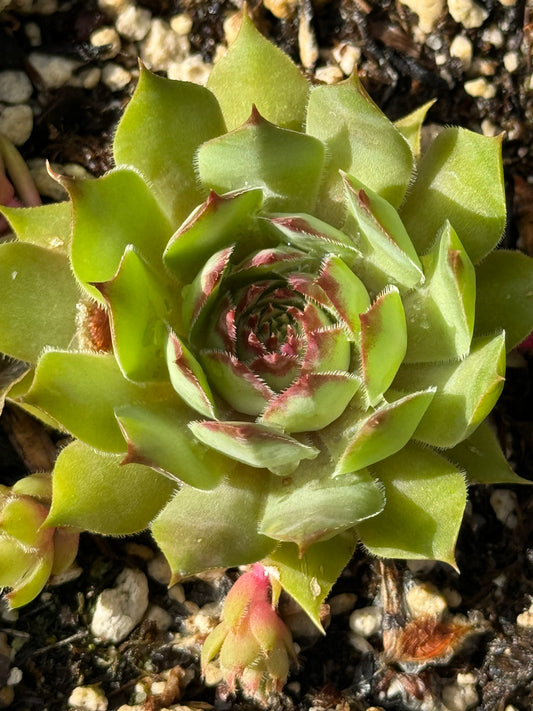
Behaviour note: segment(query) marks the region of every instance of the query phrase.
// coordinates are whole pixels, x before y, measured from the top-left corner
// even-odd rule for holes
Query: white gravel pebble
[[[147,572],[150,577],[163,585],[168,585],[171,578],[171,572],[169,564],[163,553],[159,553],[147,563]]]
[[[117,577],[115,587],[104,591],[98,596],[91,626],[91,631],[95,636],[114,643],[122,641],[141,621],[148,607],[148,585],[146,577],[140,570],[125,568]]]
[[[517,514],[517,499],[516,495],[513,491],[505,489],[498,489],[493,491],[490,497],[490,503],[498,520],[510,529],[514,529],[517,525],[518,521]]]
[[[169,23],[171,28],[177,35],[182,36],[187,36],[192,30],[193,25],[193,21],[191,16],[185,13],[180,13],[170,18]]]
[[[501,29],[495,26],[492,26],[485,29],[482,34],[482,40],[491,44],[497,48],[502,48],[504,41],[504,37]]]
[[[141,57],[144,63],[153,71],[166,71],[171,62],[177,61],[188,53],[189,49],[189,43],[187,37],[180,36],[173,31],[168,23],[158,18],[153,20],[149,33],[143,43],[141,50]]]
[[[493,84],[492,84],[482,77],[478,77],[478,78],[470,80],[464,83],[464,89],[470,96],[488,99],[494,98],[496,94],[496,89]]]
[[[40,76],[47,89],[54,89],[59,88],[67,83],[72,77],[74,70],[79,67],[79,63],[63,57],[42,54],[38,52],[34,52],[29,55],[28,59],[30,63]]]
[[[378,633],[381,629],[383,614],[382,608],[375,606],[367,606],[369,607],[360,608],[353,611],[350,616],[349,623],[350,629],[357,634],[366,638]]]
[[[124,88],[132,79],[131,73],[118,64],[111,62],[105,64],[102,73],[102,82],[112,91],[118,91]]]
[[[347,42],[342,42],[332,50],[332,56],[339,66],[343,73],[347,76],[351,75],[359,61],[361,56],[361,52],[359,48]]]
[[[322,67],[317,68],[315,72],[315,78],[327,84],[334,84],[340,81],[345,77],[340,67],[333,65],[327,65]]]
[[[480,27],[488,16],[487,10],[472,0],[448,0],[448,11],[455,21],[463,25],[466,29],[470,29]]]
[[[476,677],[472,674],[458,674],[455,682],[444,687],[442,691],[442,697],[446,711],[466,711],[474,707],[479,703],[479,696],[476,687]]]
[[[121,49],[121,42],[120,37],[116,30],[113,27],[106,26],[96,29],[90,36],[90,42],[93,47],[108,47],[101,55],[101,59],[110,59],[118,55]]]
[[[445,9],[445,4],[444,0],[401,0],[403,4],[407,6],[411,10],[418,15],[419,21],[419,27],[424,33],[428,33],[433,30]]]
[[[95,685],[89,685],[87,686],[79,686],[74,688],[68,700],[69,706],[79,711],[107,711],[108,705],[108,701],[101,688]]]
[[[24,144],[29,138],[33,129],[33,113],[31,107],[25,104],[20,104],[13,106],[7,106],[0,112],[0,133],[4,134],[14,145],[19,146]]]
[[[407,591],[406,596],[406,601],[413,616],[433,615],[440,616],[447,610],[447,603],[445,597],[439,592],[437,588],[429,583],[422,583],[414,586]]]
[[[280,19],[286,19],[290,17],[294,14],[299,3],[299,0],[264,0],[264,6],[276,17]]]
[[[34,22],[27,22],[24,27],[24,31],[27,37],[31,47],[39,47],[42,43],[42,39],[41,30],[38,24]]]
[[[353,610],[357,601],[357,595],[354,593],[340,593],[335,595],[328,600],[328,603],[330,607],[330,612],[331,616],[345,613]]]
[[[471,66],[473,54],[473,46],[470,39],[462,35],[455,36],[450,45],[450,55],[459,59],[464,69],[468,69]]]
[[[166,610],[159,606],[152,603],[148,608],[148,609],[144,618],[146,620],[155,622],[160,631],[164,631],[168,630],[172,623],[173,618]]]
[[[504,55],[503,59],[503,63],[507,71],[511,73],[515,72],[518,68],[519,64],[519,56],[517,52],[509,52]]]
[[[525,628],[529,628],[533,627],[533,602],[529,608],[529,609],[521,613],[517,617],[516,622],[519,627]]]
[[[133,41],[139,41],[145,38],[150,29],[152,18],[150,11],[144,8],[140,8],[130,5],[118,14],[115,24],[116,29],[121,36]]]
[[[21,104],[27,102],[33,91],[32,85],[26,73],[22,71],[10,70],[0,72],[0,102],[5,102],[11,104]]]
[[[200,54],[194,54],[186,57],[182,60],[169,63],[167,71],[168,78],[178,80],[191,82],[205,86],[212,68],[210,64],[205,63]]]

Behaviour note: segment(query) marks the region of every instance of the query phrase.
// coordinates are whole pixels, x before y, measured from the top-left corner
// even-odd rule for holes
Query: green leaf
[[[382,397],[393,381],[405,355],[407,344],[407,335],[404,311],[400,295],[396,287],[389,287],[387,291],[382,292],[366,312],[360,315],[361,327],[361,356],[363,376],[368,399],[371,405],[375,405]]]
[[[506,213],[501,154],[502,137],[488,137],[459,128],[449,127],[440,133],[425,153],[420,161],[415,182],[410,188],[405,201],[400,210],[401,217],[419,253],[424,253],[430,248],[438,231],[446,220],[450,222],[474,265],[493,249],[498,242],[505,226]]]
[[[414,387],[423,388],[435,386],[437,390],[433,399],[414,434],[416,439],[434,446],[447,448],[454,446],[470,435],[492,410],[502,390],[505,370],[505,337],[503,333],[492,338],[474,339],[470,354],[461,361],[453,363],[409,365],[402,366],[394,383],[394,387],[406,392]]]
[[[348,431],[345,436],[349,441],[336,469],[336,474],[359,470],[392,455],[406,445],[413,435],[423,415],[427,409],[434,395],[434,389],[430,389],[402,397],[379,408]]]
[[[507,461],[492,427],[485,421],[465,440],[453,448],[446,451],[444,456],[465,471],[468,481],[473,483],[492,484],[532,484],[529,480],[522,478],[514,472]]]
[[[346,531],[326,541],[315,543],[300,557],[296,544],[288,543],[282,544],[261,563],[267,567],[274,577],[278,578],[284,590],[296,600],[320,631],[324,632],[320,619],[321,606],[345,566],[349,563],[357,543],[357,538],[353,531]]]
[[[95,448],[110,452],[125,452],[126,444],[114,414],[114,409],[126,404],[147,404],[175,399],[174,394],[169,384],[136,385],[124,378],[113,356],[91,353],[49,351],[45,353],[39,361],[32,386],[21,402],[46,412],[72,434]]]
[[[164,253],[164,262],[183,284],[191,281],[191,276],[196,274],[213,254],[235,243],[247,242],[252,231],[252,222],[255,214],[262,205],[263,195],[261,189],[251,189],[219,197],[213,190],[206,201],[191,214],[172,237]]]
[[[233,465],[231,461],[197,442],[187,428],[193,412],[179,401],[168,403],[161,401],[142,406],[126,405],[116,408],[116,416],[128,445],[128,453],[124,461],[145,464],[167,474],[176,480],[201,489],[209,489],[214,487]]]
[[[266,468],[276,474],[284,475],[296,467],[302,459],[312,459],[317,456],[318,450],[312,446],[308,446],[289,436],[260,424],[248,422],[227,422],[204,421],[190,423],[189,428],[198,440],[231,458],[256,468]]]
[[[240,128],[203,144],[197,153],[197,169],[203,185],[220,193],[252,187],[262,187],[264,196],[265,209],[272,211],[313,211],[321,181],[324,162],[324,147],[320,141],[303,133],[281,128],[265,120],[254,107],[248,120]]]
[[[77,277],[91,296],[102,302],[102,296],[90,282],[107,282],[115,275],[126,247],[132,243],[140,254],[158,271],[162,271],[163,267],[161,260],[164,248],[172,233],[171,224],[164,215],[154,195],[140,176],[130,169],[120,169],[94,180],[75,181],[63,179],[72,199],[73,205],[74,223],[72,243],[72,266]]]
[[[506,351],[510,350],[520,343],[533,329],[533,259],[517,251],[498,250],[490,254],[476,267],[477,297],[474,334],[485,335],[504,328],[506,337]]]
[[[173,225],[178,225],[205,196],[198,186],[194,170],[194,156],[198,146],[207,140],[224,133],[226,129],[218,103],[210,91],[196,84],[169,80],[151,73],[141,66],[140,78],[133,96],[117,128],[113,149],[116,164],[137,168],[154,189],[157,201],[164,213]]]
[[[407,351],[404,362],[431,362],[455,359],[468,354],[473,333],[476,295],[476,278],[474,268],[464,248],[450,224],[445,223],[436,243],[427,256],[422,258],[426,280],[420,288],[406,295],[403,302],[407,321]]]
[[[325,144],[329,160],[320,203],[319,217],[338,226],[343,223],[344,209],[344,189],[340,169],[352,175],[396,207],[402,202],[413,170],[414,160],[409,145],[402,135],[372,101],[354,74],[350,79],[333,86],[318,86],[312,90],[308,105],[306,127],[307,133],[318,138]]]
[[[207,417],[215,417],[215,403],[213,395],[205,374],[201,366],[192,353],[174,332],[169,332],[166,355],[169,376],[172,386],[183,401],[197,412]]]
[[[361,252],[364,258],[388,277],[387,282],[394,280],[397,284],[410,288],[415,286],[423,279],[422,266],[412,243],[396,211],[392,205],[352,176],[346,175],[344,179],[348,201],[349,219],[347,227],[352,221],[355,225],[354,243]]]
[[[111,330],[115,355],[125,377],[135,382],[160,381],[168,378],[165,353],[168,329],[168,325],[176,320],[174,311],[177,305],[172,283],[163,281],[150,268],[131,244],[126,249],[115,276],[108,282],[95,284],[105,299],[110,308],[112,326]]]
[[[274,124],[299,131],[304,123],[305,111],[309,90],[309,84],[293,62],[278,48],[264,38],[257,30],[245,10],[242,14],[242,24],[238,35],[225,56],[216,63],[211,72],[207,85],[218,99],[229,130],[239,127],[249,116],[254,103],[262,115]]]
[[[0,346],[0,351],[20,360],[35,363],[44,347],[69,348],[75,333],[76,304],[81,294],[72,274],[66,255],[27,243],[13,242],[0,245]]]
[[[52,570],[53,558],[53,553],[37,559],[35,563],[26,573],[22,578],[18,580],[16,586],[6,595],[10,608],[16,608],[21,607],[32,601],[41,591],[48,581]]]
[[[382,492],[374,480],[365,469],[354,473],[308,480],[297,472],[291,480],[277,480],[272,486],[267,497],[259,528],[260,532],[277,540],[296,543],[303,554],[316,541],[328,540],[344,530],[352,528],[362,520],[377,515],[383,509],[384,501]]]
[[[170,498],[175,488],[175,483],[146,466],[135,464],[122,465],[120,456],[95,451],[81,441],[73,441],[60,452],[53,471],[53,496],[51,510],[46,522],[46,526],[71,526],[105,535],[125,535],[145,529]]]
[[[19,240],[47,248],[65,251],[70,243],[72,223],[72,204],[68,201],[32,207],[14,208],[0,206],[0,213],[6,217]]]
[[[267,489],[271,475],[266,470],[258,471],[235,463],[233,471],[214,489],[207,491],[185,487],[179,491],[152,523],[152,534],[168,560],[174,577],[196,574],[210,568],[235,566],[255,562],[270,553],[276,545],[274,541],[256,532],[262,503],[262,491]]]
[[[421,133],[422,125],[426,117],[428,110],[432,107],[436,100],[434,99],[424,104],[409,114],[395,121],[394,125],[407,140],[415,157],[419,159],[421,148]]]
[[[373,471],[384,485],[386,502],[384,510],[379,516],[367,520],[358,525],[358,532],[365,546],[375,555],[386,558],[433,559],[444,561],[455,567],[454,549],[466,502],[466,486],[462,474],[445,459],[432,450],[410,443],[404,449],[374,466]]]

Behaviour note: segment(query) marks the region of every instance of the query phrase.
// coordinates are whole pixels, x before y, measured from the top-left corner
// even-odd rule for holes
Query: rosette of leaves
[[[506,222],[500,139],[446,127],[420,156],[420,128],[427,106],[393,125],[369,98],[356,76],[335,86],[311,86],[288,57],[264,39],[245,14],[238,38],[212,71],[207,88],[160,78],[142,68],[139,83],[115,134],[115,168],[101,178],[80,181],[59,177],[71,199],[51,206],[2,209],[17,237],[0,247],[0,350],[27,365],[3,386],[4,396],[74,437],[56,459],[49,525],[72,526],[114,536],[150,528],[177,577],[216,567],[262,562],[319,625],[319,606],[360,540],[374,554],[387,557],[440,559],[454,565],[454,547],[470,482],[517,482],[486,419],[502,390],[506,352],[532,330],[532,265],[523,253],[496,250]]]

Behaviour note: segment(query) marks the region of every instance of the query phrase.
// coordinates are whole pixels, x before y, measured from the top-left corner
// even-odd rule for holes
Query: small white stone
[[[477,692],[475,684],[476,680],[472,674],[458,674],[456,682],[445,686],[442,691],[442,698],[447,711],[466,711],[479,704],[479,696]]]
[[[456,590],[452,588],[447,587],[442,589],[442,593],[446,600],[447,604],[450,608],[454,608],[459,606],[462,601],[462,597],[460,593]]]
[[[21,669],[17,667],[12,667],[9,672],[6,682],[7,686],[15,686],[21,682],[23,677],[23,673]]]
[[[456,22],[460,23],[467,29],[480,27],[486,19],[488,15],[487,10],[472,0],[448,0],[448,9],[450,14]]]
[[[455,58],[459,59],[464,69],[468,69],[471,66],[473,53],[473,46],[470,39],[462,35],[456,35],[450,45],[450,55]]]
[[[353,648],[357,651],[362,655],[373,654],[374,650],[371,644],[364,637],[359,634],[351,633],[349,636],[349,641]]]
[[[144,619],[146,620],[155,622],[160,631],[167,631],[171,625],[173,620],[172,616],[164,609],[157,605],[153,604],[149,606]]]
[[[98,0],[98,7],[103,11],[107,13],[116,16],[120,12],[127,8],[131,4],[130,0]]]
[[[74,688],[68,700],[69,706],[74,708],[78,711],[107,711],[108,705],[108,701],[104,693],[101,688],[95,685],[89,685],[87,686],[79,686]]]
[[[361,51],[359,48],[348,42],[342,42],[332,50],[332,56],[339,66],[344,75],[348,76],[351,75],[360,60],[361,55]]]
[[[528,610],[523,612],[518,615],[516,621],[518,626],[524,628],[529,628],[533,627],[533,604],[531,604]]]
[[[492,507],[498,520],[510,529],[514,529],[517,525],[518,521],[517,514],[517,499],[516,495],[513,491],[505,489],[497,489],[491,493],[490,502]]]
[[[287,19],[295,14],[296,9],[298,5],[298,0],[264,0],[264,6],[276,17],[280,19]]]
[[[517,0],[499,0],[500,4],[507,7],[512,7],[516,5]]]
[[[470,80],[464,83],[464,89],[470,96],[488,99],[494,98],[496,94],[496,88],[483,77],[478,77],[478,78]]]
[[[482,40],[491,44],[497,48],[502,48],[504,41],[504,37],[502,32],[500,28],[496,26],[492,26],[483,30],[482,36]]]
[[[102,73],[102,82],[112,91],[118,91],[124,88],[131,80],[131,73],[116,63],[110,62],[105,64]]]
[[[322,67],[317,68],[315,72],[315,76],[316,80],[321,81],[327,84],[334,84],[340,81],[344,78],[344,74],[340,68],[334,65],[327,65]]]
[[[41,45],[42,41],[41,31],[39,25],[34,22],[29,22],[24,25],[24,30],[29,42],[31,47],[37,47]]]
[[[170,18],[169,24],[171,28],[177,35],[181,36],[185,36],[189,35],[192,30],[193,26],[193,21],[191,16],[185,13],[180,13]]]
[[[177,583],[168,590],[168,594],[171,599],[182,604],[184,603],[186,599],[185,592],[183,586],[179,583]]]
[[[95,88],[101,80],[102,72],[101,68],[95,67],[90,67],[78,73],[77,77],[82,87],[89,90]]]
[[[314,67],[318,59],[318,46],[315,34],[311,23],[311,19],[308,13],[304,11],[300,14],[298,30],[298,42],[300,58],[303,67],[307,69]]]
[[[0,133],[4,134],[15,146],[23,145],[29,138],[33,129],[33,113],[31,107],[25,104],[5,107],[1,112],[0,117]]]
[[[130,5],[118,14],[115,24],[116,29],[121,36],[133,41],[140,41],[147,35],[150,29],[152,17],[150,11],[144,8],[140,8]]]
[[[330,598],[328,602],[330,609],[330,613],[332,616],[345,613],[353,610],[357,601],[357,595],[354,593],[340,593]]]
[[[367,606],[369,607],[360,608],[353,611],[350,616],[349,623],[350,629],[357,634],[366,638],[378,633],[381,628],[383,613],[382,608],[375,606]]]
[[[210,64],[205,63],[200,54],[194,54],[186,57],[182,60],[175,62],[170,62],[168,67],[167,74],[168,78],[173,79],[192,82],[201,85],[205,86],[209,77],[212,67]]]
[[[79,68],[79,63],[63,57],[42,54],[38,52],[34,52],[29,55],[28,59],[30,63],[40,76],[47,89],[57,89],[69,82],[75,69]]]
[[[167,560],[163,554],[159,553],[147,563],[147,572],[150,577],[163,585],[168,585],[171,578],[171,572],[169,564]]]
[[[180,36],[171,29],[169,24],[156,17],[151,24],[150,30],[141,48],[141,57],[143,61],[148,67],[154,71],[166,71],[172,61],[177,61],[188,53],[189,47],[189,43],[187,37]]]
[[[425,33],[429,33],[433,30],[442,14],[444,13],[445,5],[444,0],[401,0],[403,4],[407,6],[411,10],[418,15],[419,21],[419,28]]]
[[[32,85],[26,73],[22,71],[10,70],[0,72],[0,101],[12,104],[21,104],[27,102],[33,91]]]
[[[148,606],[148,585],[146,577],[141,571],[127,568],[118,575],[114,588],[104,590],[98,597],[91,625],[91,631],[95,636],[114,643],[122,641],[141,621]]]
[[[435,561],[422,559],[420,560],[407,560],[407,566],[410,571],[416,575],[424,575],[431,571],[435,565]],[[426,129],[429,135],[427,137],[427,143],[433,141],[437,134],[441,129],[441,127],[434,124],[430,124],[422,127],[422,133]]]
[[[121,42],[120,37],[117,32],[113,27],[105,26],[97,29],[90,36],[90,42],[93,47],[107,47],[107,49],[102,52],[101,59],[110,59],[116,56],[120,52],[121,46]]]
[[[506,69],[509,73],[513,73],[518,69],[519,63],[519,56],[517,52],[509,52],[504,55],[503,59],[503,63]]]
[[[228,46],[232,44],[236,37],[240,29],[241,24],[242,20],[241,14],[238,10],[237,12],[231,13],[225,18],[223,25],[225,41]]]
[[[491,137],[495,136],[500,132],[493,122],[488,119],[484,119],[481,123],[481,130],[483,135]]]
[[[447,603],[445,597],[440,593],[436,587],[429,583],[421,583],[410,588],[406,594],[406,600],[411,612],[414,617],[428,615],[437,616],[441,616],[447,608]]]

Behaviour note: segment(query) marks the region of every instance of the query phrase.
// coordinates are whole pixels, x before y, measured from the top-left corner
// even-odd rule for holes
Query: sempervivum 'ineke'
[[[3,210],[19,239],[0,246],[0,349],[27,364],[27,375],[18,375],[7,395],[21,406],[74,435],[57,459],[49,524],[71,525],[113,536],[150,527],[177,577],[210,568],[261,562],[319,625],[320,605],[360,539],[373,554],[390,557],[437,558],[454,565],[454,545],[465,505],[467,482],[517,481],[485,420],[504,384],[505,354],[532,330],[532,262],[522,253],[495,250],[506,223],[499,138],[489,138],[456,128],[445,128],[421,156],[418,137],[427,106],[393,125],[373,103],[355,76],[336,86],[311,86],[289,59],[258,34],[246,14],[238,38],[213,70],[207,88],[163,79],[142,69],[138,87],[118,127],[114,143],[115,169],[95,180],[60,179],[71,201],[36,208]]]

